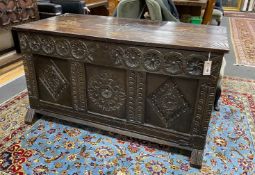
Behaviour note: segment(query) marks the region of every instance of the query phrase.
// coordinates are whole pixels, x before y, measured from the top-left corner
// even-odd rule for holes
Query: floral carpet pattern
[[[224,14],[225,17],[233,17],[248,18],[253,18],[254,20],[255,16],[255,13],[253,12],[238,12],[234,11],[236,12],[232,11],[225,11]]]
[[[240,18],[232,17],[228,20],[230,21],[230,25],[231,37],[235,53],[236,60],[236,64],[246,66],[255,67],[255,43],[254,45],[255,37],[255,19],[249,18]]]
[[[12,140],[6,140],[4,145],[0,145],[0,171],[12,174],[34,174],[38,175],[49,174],[87,175],[114,174],[118,175],[137,174],[155,175],[168,174],[187,174],[191,175],[204,174],[234,175],[238,174],[251,175],[255,173],[255,149],[253,136],[253,130],[255,115],[255,107],[254,103],[255,91],[255,81],[236,78],[226,77],[223,84],[224,91],[221,100],[220,112],[213,112],[207,137],[202,169],[198,170],[189,166],[189,157],[182,154],[177,154],[168,147],[115,134],[88,127],[75,125],[68,125],[65,122],[57,120],[51,120],[45,117],[39,120],[18,139]]]
[[[0,139],[1,141],[4,137],[12,132],[15,132],[17,129],[21,131],[24,125],[24,117],[27,110],[28,102],[27,92],[21,92],[20,94],[2,104],[0,104]],[[1,146],[1,142],[0,144]]]

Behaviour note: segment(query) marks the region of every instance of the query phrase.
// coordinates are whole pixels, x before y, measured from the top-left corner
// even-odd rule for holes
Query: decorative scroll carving
[[[182,63],[183,55],[181,53],[175,52],[168,52],[170,53],[166,53],[164,57],[164,70],[169,73],[174,75],[178,74],[182,74],[183,72],[183,61]]]
[[[133,121],[142,122],[144,117],[144,110],[145,90],[145,85],[146,77],[145,73],[132,71],[128,71],[128,78],[127,76],[128,83],[128,87],[127,92],[128,90],[127,109],[127,114],[128,120]]]
[[[42,46],[42,50],[47,54],[52,54],[55,50],[55,40],[54,42],[53,38],[49,37],[44,37],[46,38],[41,38],[41,42],[43,43]]]
[[[38,90],[36,76],[34,68],[34,64],[32,58],[32,56],[30,55],[25,55],[23,58],[23,62],[25,73],[27,84],[28,92],[30,97],[38,99]]]
[[[56,102],[68,86],[68,82],[67,80],[61,72],[56,65],[53,60],[50,60],[51,64],[49,64],[46,66],[41,68],[39,72],[39,79],[40,81],[48,91],[49,93]]]
[[[71,62],[71,78],[72,90],[73,108],[78,111],[85,111],[87,107],[86,100],[85,102],[86,96],[86,88],[85,69],[84,65],[78,62],[73,62],[75,61]]]
[[[36,1],[34,0],[25,0],[27,1],[19,0],[1,0],[0,3],[0,24],[1,28],[4,27],[9,27],[13,25],[16,25],[21,23],[25,23],[31,21],[36,20],[39,18]]]
[[[88,84],[88,97],[92,102],[93,104],[97,106],[100,110],[109,112],[112,111],[118,111],[124,105],[126,97],[125,91],[119,84],[115,79],[111,73],[106,71],[103,71],[103,72],[95,76],[91,77],[91,79]]]
[[[177,86],[172,80],[168,79],[167,81],[163,83],[160,87],[153,92],[151,96],[152,107],[153,109],[158,115],[162,122],[167,128],[171,127],[172,124],[174,124],[174,121],[190,110],[189,104],[188,103],[181,92],[180,91]]]
[[[113,48],[111,51],[111,58],[113,62],[113,64],[118,65],[122,65],[123,62],[122,61],[124,57],[124,50],[120,47],[115,47],[117,48]]]
[[[153,72],[159,70],[159,69],[161,65],[162,57],[163,57],[161,53],[159,51],[152,49],[149,50],[144,53],[144,66],[146,70],[153,71]]]
[[[202,75],[203,71],[203,68],[204,62],[206,59],[206,57],[202,55],[193,54],[191,55],[187,58],[187,62],[186,69],[187,73],[191,75]]]
[[[70,43],[65,39],[60,39],[56,40],[56,48],[57,54],[59,54],[61,56],[68,56],[70,53]]]
[[[134,47],[130,47],[126,49],[125,52],[125,62],[127,66],[131,68],[135,68],[139,66],[140,66],[140,64],[142,60],[142,51],[139,49]]]
[[[79,59],[77,60],[83,59],[87,56],[85,55],[88,55],[88,52],[86,44],[84,42],[77,40],[75,40],[71,42],[71,53],[74,58]]]

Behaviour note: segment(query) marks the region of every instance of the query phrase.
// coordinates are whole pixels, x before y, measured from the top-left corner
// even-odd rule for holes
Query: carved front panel
[[[72,106],[71,93],[70,87],[71,85],[70,78],[69,65],[67,61],[65,61],[51,57],[45,57],[37,55],[34,55],[35,60],[35,66],[37,79],[37,83],[39,87],[39,99],[47,103],[47,102],[54,105],[54,104],[58,105],[58,104],[70,107]]]
[[[162,77],[154,75],[148,75],[147,84],[147,93],[146,114],[145,122],[154,125],[164,128],[183,132],[190,133],[191,124],[193,116],[194,108],[196,100],[196,95],[198,84],[197,80],[188,80],[182,79],[172,78],[165,76]]]
[[[28,22],[31,21],[36,20],[39,18],[36,1],[34,0],[1,0],[0,3],[0,26],[3,27],[8,27],[12,25],[16,25],[22,23]]]
[[[87,74],[87,89],[88,111],[101,114],[103,115],[107,115],[115,117],[124,118],[125,116],[125,104],[127,96],[126,91],[125,75],[125,71],[117,69],[108,69],[110,68],[92,66],[88,65],[86,68]]]

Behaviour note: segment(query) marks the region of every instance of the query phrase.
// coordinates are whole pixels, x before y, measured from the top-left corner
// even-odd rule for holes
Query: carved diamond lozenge
[[[64,76],[61,72],[56,65],[53,60],[51,60],[51,64],[41,68],[39,74],[39,79],[40,81],[48,91],[49,93],[55,101],[57,101],[67,87],[68,86],[68,82]]]
[[[153,109],[158,115],[162,122],[166,127],[170,127],[174,122],[176,119],[180,117],[189,110],[190,110],[189,105],[175,83],[170,79],[167,80],[167,81],[160,85],[160,87],[153,92],[151,96],[151,100]]]

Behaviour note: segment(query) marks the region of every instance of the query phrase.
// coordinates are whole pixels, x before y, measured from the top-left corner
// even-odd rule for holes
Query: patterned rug
[[[253,18],[254,20],[255,16],[255,13],[253,12],[237,12],[229,11],[225,11],[224,14],[225,17],[233,17],[248,18]]]
[[[10,138],[10,135],[0,138],[0,143],[5,143],[0,146],[0,170],[7,173],[16,174],[32,174],[41,175],[45,174],[92,175],[114,174],[118,175],[137,174],[155,175],[168,174],[192,174],[234,175],[238,174],[251,175],[255,173],[255,157],[254,136],[255,106],[254,102],[255,96],[255,81],[236,78],[226,77],[223,84],[224,90],[221,100],[220,112],[214,112],[211,119],[205,149],[202,170],[189,167],[189,157],[174,152],[168,147],[103,131],[88,127],[73,125],[68,125],[64,122],[56,120],[52,121],[45,117],[39,120],[18,139],[5,139]],[[13,103],[15,109],[23,103],[23,110],[27,103],[26,101],[20,102],[25,98],[21,98],[19,103]],[[10,133],[14,133],[15,129],[9,129]],[[9,116],[19,114],[13,114],[11,110]]]
[[[237,18],[233,17],[235,18],[229,18],[230,25],[231,37],[235,53],[236,60],[236,64],[246,66],[255,67],[255,42],[254,44],[255,38],[255,19],[247,18]]]

